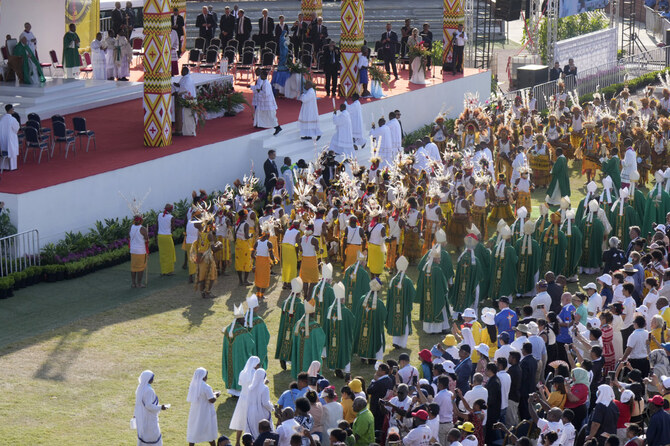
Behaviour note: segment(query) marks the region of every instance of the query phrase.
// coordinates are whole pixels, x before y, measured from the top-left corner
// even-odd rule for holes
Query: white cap
[[[333,291],[336,299],[342,299],[342,301],[345,297],[345,292],[346,292],[344,284],[342,282],[338,282],[333,285]]]
[[[442,365],[446,373],[451,374],[455,373],[455,365],[452,361],[448,360],[447,360],[443,362]]]
[[[295,277],[295,278],[291,280],[291,289],[293,293],[298,293],[302,292],[303,288],[303,282],[301,278],[299,277]]]
[[[590,211],[593,212],[597,212],[599,205],[597,201],[593,199],[591,201],[590,199],[588,206]]]
[[[396,263],[396,267],[399,272],[403,272],[406,271],[409,265],[408,259],[404,256],[400,256],[397,260]]]
[[[539,327],[537,323],[533,321],[532,321],[528,323],[528,327],[531,335],[538,335],[539,333]]]
[[[627,389],[621,393],[620,400],[620,402],[624,403],[628,403],[631,399],[633,399],[635,395],[634,394],[631,390]],[[668,384],[670,384],[670,378],[668,378]],[[664,385],[665,387],[665,383],[664,381]]]
[[[612,279],[611,275],[606,273],[598,277],[597,280],[599,280],[605,284],[609,286],[613,285],[612,284]]]
[[[528,213],[528,212],[525,206],[523,206],[518,209],[517,210],[517,217],[525,219],[527,217]]]
[[[661,381],[664,388],[669,389],[670,389],[670,376],[666,376],[662,375],[661,377]]]
[[[512,233],[510,227],[507,225],[506,225],[500,229],[500,235],[505,239],[511,237]]]
[[[593,328],[600,328],[600,319],[597,317],[591,317],[587,319],[587,323]]]
[[[371,292],[372,291],[378,291],[382,289],[382,285],[380,280],[377,278],[375,278],[371,280],[369,284]]]
[[[475,350],[481,354],[487,357],[489,356],[489,346],[483,343],[481,343],[475,347]]]
[[[473,308],[466,308],[463,312],[462,316],[465,317],[476,319],[477,319],[477,315]]]
[[[596,192],[597,188],[597,184],[593,181],[592,181],[587,184],[587,191],[591,193],[592,194]]]
[[[472,224],[469,230],[469,232],[478,236],[478,238],[481,234],[480,230],[475,226],[477,225]]]
[[[446,243],[447,240],[445,231],[443,229],[439,229],[435,234],[435,242],[438,243]]]
[[[328,280],[332,279],[333,268],[331,263],[326,263],[322,265],[322,276],[323,278]]]
[[[566,211],[566,218],[570,220],[574,220],[576,215],[576,213],[574,209],[570,209]]]
[[[233,310],[233,314],[236,319],[239,318],[243,318],[245,314],[244,304],[243,303],[238,306],[234,306]]]
[[[589,289],[596,290],[597,290],[597,287],[595,283],[591,282],[589,282],[582,288],[585,290]]]
[[[246,298],[246,302],[249,309],[253,309],[258,307],[259,306],[258,302],[258,298],[255,294]]]

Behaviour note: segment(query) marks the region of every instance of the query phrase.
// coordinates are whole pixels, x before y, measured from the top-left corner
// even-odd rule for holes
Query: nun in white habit
[[[208,442],[213,446],[218,436],[218,431],[216,411],[214,405],[221,392],[214,393],[211,387],[206,382],[208,374],[207,370],[201,367],[195,371],[188,390],[187,401],[191,403],[187,427],[187,440],[190,446],[196,443]]]
[[[260,358],[256,356],[251,356],[247,361],[245,366],[238,377],[238,383],[241,388],[241,392],[236,405],[229,427],[232,430],[237,432],[237,436],[240,437],[242,432],[245,431],[247,424],[247,417],[248,399],[249,387],[252,383],[256,370],[260,365]]]
[[[252,383],[249,387],[248,398],[247,423],[245,432],[251,433],[254,438],[258,438],[259,432],[258,424],[262,420],[269,420],[272,430],[274,430],[272,419],[273,404],[270,399],[270,394],[268,386],[266,384],[266,373],[264,369],[260,368],[255,371]]]
[[[139,384],[136,390],[136,397],[134,415],[138,439],[137,446],[162,446],[162,435],[160,429],[158,418],[159,411],[167,409],[164,405],[159,404],[159,400],[150,384],[154,381],[154,373],[148,370],[144,370],[141,374],[138,380]]]

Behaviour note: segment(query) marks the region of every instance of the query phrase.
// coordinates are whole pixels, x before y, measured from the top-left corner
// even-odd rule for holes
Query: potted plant
[[[13,296],[14,279],[10,276],[0,277],[0,299],[7,298]]]
[[[14,281],[14,290],[16,290],[26,287],[25,282],[27,275],[25,272],[21,271],[17,272],[16,272],[11,275],[13,277]]]

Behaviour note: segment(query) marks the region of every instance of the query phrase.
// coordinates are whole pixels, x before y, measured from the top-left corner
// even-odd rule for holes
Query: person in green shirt
[[[547,190],[546,202],[552,205],[559,205],[561,197],[570,196],[570,187],[568,171],[567,160],[565,157],[561,148],[556,148],[556,159],[551,170],[551,176],[552,178]]]
[[[239,375],[246,364],[249,357],[254,356],[255,348],[254,342],[252,336],[244,325],[245,315],[243,304],[239,306],[234,306],[234,319],[230,325],[223,329],[222,368],[222,377],[230,394],[234,396],[239,396],[241,389],[238,380]]]
[[[81,65],[81,61],[78,49],[81,41],[76,33],[76,24],[69,24],[69,30],[65,35],[63,39],[63,65],[65,73],[65,78],[75,78],[75,72],[79,73],[77,68]]]
[[[374,418],[367,405],[366,399],[362,397],[356,397],[353,403],[353,409],[357,414],[356,418],[353,424],[352,428],[356,441],[355,446],[368,446],[371,444],[375,443],[375,437]]]
[[[583,302],[586,300],[586,296],[583,292],[578,292],[572,295],[572,305],[576,307],[575,314],[580,316],[579,320],[578,322],[584,326],[586,326],[588,318],[588,312],[586,306]]]
[[[255,344],[254,355],[261,359],[261,367],[267,369],[268,363],[268,347],[270,340],[270,333],[262,317],[256,315],[254,309],[259,307],[257,295],[252,295],[246,299],[248,309],[245,315],[245,320],[244,325],[252,336]]]
[[[46,80],[44,76],[39,62],[28,44],[27,38],[24,35],[19,42],[14,48],[12,54],[22,58],[22,63],[23,83],[28,84],[35,84],[43,82]]]

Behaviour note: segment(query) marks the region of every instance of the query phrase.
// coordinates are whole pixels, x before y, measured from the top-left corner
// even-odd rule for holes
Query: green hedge
[[[670,72],[670,68],[665,70],[655,71],[630,80],[627,84],[629,90],[631,94],[650,85],[654,85],[658,83],[658,76]],[[600,93],[608,100],[621,92],[626,86],[624,83],[617,83],[601,89]],[[589,102],[593,100],[593,94],[589,93],[579,97],[580,103]]]

